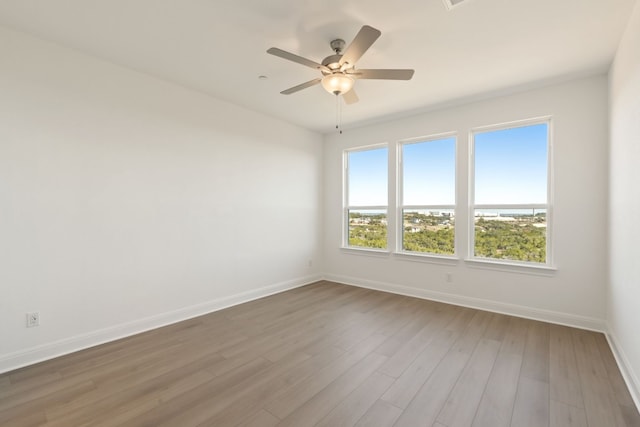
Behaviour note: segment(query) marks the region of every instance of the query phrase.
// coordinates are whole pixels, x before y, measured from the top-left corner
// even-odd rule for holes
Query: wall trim
[[[590,317],[575,315],[559,312],[506,303],[459,295],[440,292],[401,285],[363,279],[354,277],[328,274],[323,279],[344,284],[403,295],[477,309],[536,320],[588,330],[605,333],[606,329],[606,324],[604,320]]]
[[[286,281],[233,295],[219,298],[203,303],[140,319],[106,328],[48,343],[36,346],[12,353],[0,355],[0,373],[6,372],[99,345],[172,324],[217,311],[233,306],[310,284],[323,279],[320,275],[312,275]]]
[[[637,409],[640,411],[640,379],[633,369],[632,365],[626,355],[615,334],[611,332],[612,330],[610,323],[608,326],[608,331],[605,335],[613,354],[617,364]]]

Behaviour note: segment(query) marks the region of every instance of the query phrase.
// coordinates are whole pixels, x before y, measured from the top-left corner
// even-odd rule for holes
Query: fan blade
[[[344,52],[342,57],[339,62],[341,66],[346,63],[350,64],[352,67],[357,61],[371,46],[381,35],[380,31],[372,27],[365,25],[360,30],[354,39]]]
[[[409,80],[413,77],[414,71],[413,69],[357,69],[352,72],[348,72],[347,74],[357,79],[375,79],[398,80]]]
[[[354,89],[351,89],[351,90],[343,94],[342,95],[343,98],[346,104],[353,104],[359,101],[359,99]]]
[[[277,48],[273,47],[269,49],[268,48],[267,53],[268,53],[293,62],[312,68],[325,71],[330,72],[329,68],[321,64],[316,62]]]
[[[281,94],[288,95],[299,91],[304,89],[315,85],[320,83],[322,79],[321,78],[317,78],[304,83],[303,83],[280,92]]]

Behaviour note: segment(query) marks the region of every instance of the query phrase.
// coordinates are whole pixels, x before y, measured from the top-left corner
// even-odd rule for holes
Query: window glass
[[[473,216],[474,230],[473,256],[481,258],[539,263],[548,263],[548,217],[548,122],[531,125],[474,133],[474,181],[475,187]]]
[[[546,238],[547,232],[546,209],[495,209],[493,210],[475,210],[475,256],[480,257],[542,263],[546,263]]]
[[[455,138],[451,138],[415,143],[405,143],[402,148],[403,170],[403,205],[455,205]]]
[[[402,251],[449,255],[455,255],[455,221],[456,143],[455,137],[416,142],[402,143],[402,177],[401,181],[402,207]]]
[[[348,245],[351,246],[373,248],[383,249],[387,247],[387,219],[386,210],[374,210],[350,209],[348,212],[348,232],[349,230]]]
[[[547,153],[548,145],[547,141],[548,127],[546,123],[534,125],[476,133],[474,138],[475,176],[475,204],[518,204],[547,203]]]
[[[348,206],[386,206],[388,201],[387,185],[388,153],[388,149],[385,147],[368,150],[353,151],[348,153]]]
[[[347,225],[346,245],[350,247],[356,247],[380,249],[387,249],[387,225],[388,181],[388,147],[383,147],[347,152],[347,192],[348,198],[345,213]]]
[[[413,252],[423,252],[437,254],[451,255],[455,254],[455,218],[453,209],[436,210],[403,209],[403,250]]]

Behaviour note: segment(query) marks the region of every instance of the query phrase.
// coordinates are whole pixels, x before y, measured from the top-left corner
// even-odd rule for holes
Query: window
[[[387,249],[388,174],[388,147],[377,147],[350,151],[346,151],[345,156],[346,171],[344,216],[346,225],[346,231],[345,246],[350,247],[381,249]]]
[[[548,268],[552,266],[551,245],[552,214],[551,179],[551,118],[541,118],[473,129],[469,134],[469,139],[462,142],[462,150],[470,152],[468,168],[458,169],[458,140],[455,132],[344,151],[343,246],[347,248],[395,252],[402,257],[427,261],[434,256],[447,263],[456,261],[461,252],[471,260],[498,264],[511,264],[508,268],[539,267]],[[459,206],[460,196],[466,207]],[[469,185],[457,186],[461,182]]]
[[[452,136],[444,138],[401,143],[400,206],[401,229],[399,233],[402,240],[401,251],[446,255],[455,255],[455,225],[456,139]]]
[[[471,252],[473,257],[519,263],[550,264],[549,215],[550,211],[549,184],[549,148],[550,120],[524,123],[518,126],[485,128],[472,133],[472,178],[471,231]]]

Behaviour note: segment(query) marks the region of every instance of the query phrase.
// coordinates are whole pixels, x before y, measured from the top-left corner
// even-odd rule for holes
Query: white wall
[[[640,7],[638,3],[626,29],[610,72],[610,138],[611,142],[610,161],[610,274],[608,306],[608,320],[612,342],[637,405],[640,408],[640,229]]]
[[[0,276],[0,372],[31,362],[314,280],[321,268],[321,202],[322,136],[115,65],[0,27]],[[25,312],[40,311],[41,327],[25,328]]]
[[[328,278],[338,281],[414,295],[594,329],[604,330],[607,269],[607,198],[608,172],[607,81],[606,76],[596,76],[550,86],[346,131],[341,135],[330,135],[325,138],[325,265]],[[341,250],[342,174],[342,153],[345,148],[354,147],[452,131],[458,131],[458,164],[463,172],[458,183],[457,201],[464,207],[467,199],[468,132],[471,128],[549,115],[553,116],[553,137],[555,210],[553,218],[553,258],[557,271],[549,275],[524,274],[476,267],[462,260],[452,265],[408,261],[396,256],[385,257],[356,255]],[[465,208],[457,212],[457,246],[462,259],[466,254],[464,235],[468,232]],[[445,283],[446,272],[452,272],[453,283]],[[393,190],[390,199],[396,198]]]

